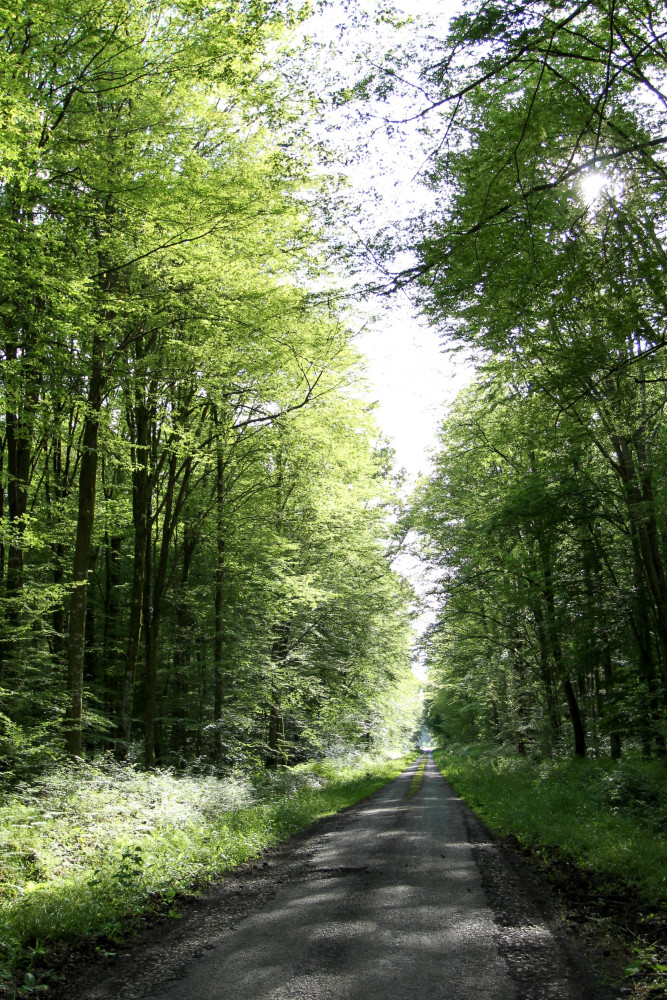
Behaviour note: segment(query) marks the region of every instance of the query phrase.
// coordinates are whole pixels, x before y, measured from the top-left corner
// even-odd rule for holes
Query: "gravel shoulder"
[[[551,894],[517,854],[497,843],[445,782],[429,754],[421,787],[412,784],[417,762],[369,799],[316,825],[254,863],[246,865],[197,898],[179,902],[180,920],[158,920],[127,946],[107,956],[91,950],[69,957],[61,969],[57,1000],[265,1000],[407,1000],[420,993],[432,1000],[604,1000],[620,995],[605,985],[561,918]]]

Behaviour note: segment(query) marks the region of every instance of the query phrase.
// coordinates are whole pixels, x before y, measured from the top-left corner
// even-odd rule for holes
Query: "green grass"
[[[101,766],[83,765],[57,771],[32,784],[19,787],[0,807],[0,996],[30,995],[35,979],[31,966],[43,963],[45,951],[57,941],[90,938],[119,940],[129,933],[144,913],[166,908],[177,919],[177,894],[207,885],[239,864],[320,819],[364,798],[397,775],[415,756],[394,760],[363,757],[323,761],[246,778],[176,777],[166,771],[147,774],[106,762]]]
[[[589,761],[549,759],[541,762],[489,752],[437,751],[433,756],[448,781],[495,834],[513,834],[521,844],[546,860],[569,860],[595,880],[596,892],[631,894],[646,908],[657,910],[667,902],[667,845],[663,834],[667,826],[667,767],[661,762],[632,757],[622,761],[600,760]]]
[[[425,770],[427,759],[425,755],[420,761],[414,774],[408,790],[406,794],[406,799],[412,799],[419,791],[423,785]]]

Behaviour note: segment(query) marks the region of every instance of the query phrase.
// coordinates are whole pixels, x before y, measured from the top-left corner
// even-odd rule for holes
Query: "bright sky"
[[[428,451],[435,446],[437,429],[447,406],[470,376],[462,363],[456,363],[440,351],[437,332],[417,316],[406,299],[396,296],[390,302],[384,315],[358,337],[356,343],[368,358],[368,372],[372,387],[371,395],[379,404],[376,416],[384,432],[391,440],[396,452],[396,465],[406,469],[410,481],[414,481],[419,473],[429,471]]]
[[[378,402],[377,419],[396,450],[396,467],[405,468],[412,483],[420,472],[429,472],[428,450],[434,447],[436,431],[447,405],[470,377],[463,363],[456,363],[440,351],[438,333],[419,317],[406,294],[397,294],[386,300],[357,304],[355,313],[367,326],[355,342],[368,358],[368,373],[372,386],[371,396]],[[353,220],[358,233],[369,236],[384,225],[401,222],[428,205],[432,196],[416,179],[424,159],[415,127],[412,138],[408,128],[402,130],[402,142],[377,128],[380,115],[400,120],[415,111],[404,100],[393,98],[377,106],[378,120],[356,126],[342,120],[333,141],[366,148],[368,153],[348,171],[349,180],[361,206],[374,204],[373,195],[381,197],[373,212],[364,212]],[[395,0],[394,6],[417,23],[397,30],[387,25],[373,26],[373,14],[380,6],[379,0],[333,0],[316,17],[319,38],[337,38],[336,25],[348,26],[327,53],[345,78],[359,76],[355,55],[376,38],[378,56],[407,37],[444,36],[450,17],[461,9],[463,0]],[[399,265],[408,267],[413,261],[406,255]],[[369,267],[368,279],[378,278]],[[365,14],[371,23],[363,27]],[[370,319],[379,312],[380,319]]]
[[[355,305],[356,318],[364,328],[355,343],[367,357],[371,396],[378,404],[376,416],[385,435],[390,438],[396,453],[396,466],[406,470],[410,486],[421,472],[430,472],[428,453],[435,445],[438,426],[457,392],[470,380],[470,368],[440,351],[438,332],[420,317],[408,298],[409,292]],[[428,206],[431,195],[416,179],[424,160],[415,127],[412,139],[406,128],[401,142],[377,128],[379,119],[374,123],[334,122],[334,142],[366,148],[368,153],[349,170],[348,177],[361,211],[352,221],[358,234],[370,236],[383,226],[400,223]],[[347,64],[352,80],[359,71],[353,56],[365,45],[363,27],[349,28],[356,17],[360,24],[380,6],[376,0],[333,0],[316,17],[316,37],[329,41],[328,57],[345,77]],[[433,21],[434,28],[415,29],[421,34],[445,35],[449,18],[462,9],[462,0],[395,0],[395,6],[414,18]],[[412,556],[404,555],[395,560],[394,567],[408,578],[419,594],[425,595],[433,583],[430,568]],[[377,107],[378,115],[400,120],[411,112],[404,101],[389,102]],[[400,36],[388,26],[378,31],[379,49],[395,46]],[[432,613],[425,611],[416,625],[420,633],[432,619]],[[423,681],[425,672],[421,663],[414,663],[415,674]],[[337,25],[347,24],[336,49]],[[405,254],[398,267],[409,266],[413,261]],[[378,279],[369,263],[368,280]]]

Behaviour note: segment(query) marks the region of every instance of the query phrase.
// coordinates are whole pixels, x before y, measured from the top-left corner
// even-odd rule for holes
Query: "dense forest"
[[[665,680],[667,676],[667,454],[665,349],[667,332],[667,174],[665,116],[667,105],[667,9],[648,0],[527,3],[471,3],[452,22],[449,37],[433,44],[422,60],[420,110],[431,142],[425,177],[434,201],[412,230],[416,264],[397,281],[418,281],[420,302],[450,347],[474,361],[476,374],[442,425],[433,474],[421,485],[410,517],[438,570],[437,617],[425,642],[431,671],[429,710],[432,729],[453,742],[491,741],[527,754],[621,755],[624,747],[640,748],[646,756],[665,754]]]
[[[665,391],[667,169],[664,131],[667,17],[660,3],[471,2],[451,23],[448,36],[414,35],[409,23],[378,12],[399,37],[380,65],[358,59],[364,77],[326,95],[304,71],[307,8],[267,2],[207,4],[60,1],[3,7],[0,239],[2,351],[0,449],[0,739],[5,769],[40,755],[106,750],[149,766],[293,762],[335,746],[404,738],[414,724],[409,585],[390,568],[397,538],[412,529],[422,538],[422,556],[438,568],[437,619],[425,637],[431,729],[445,739],[498,741],[528,751],[621,754],[625,744],[664,754],[667,659],[667,528]],[[390,451],[373,421],[362,370],[324,249],[337,180],[325,174],[313,120],[317,103],[368,108],[406,95],[427,155],[420,174],[431,203],[393,238],[382,232],[368,257],[389,271],[395,251],[413,253],[413,264],[393,277],[392,288],[409,289],[448,347],[474,363],[475,376],[443,422],[435,465],[401,518]]]
[[[488,961],[479,922],[493,837],[530,853],[574,909],[580,941],[599,936],[606,976],[631,978],[639,998],[663,996],[667,714],[667,4],[651,0],[212,0],[6,0],[0,7],[0,997],[17,1000],[54,988],[69,997],[65,955],[78,942],[94,974],[136,930],[161,917],[155,934],[185,969],[185,953],[165,929],[184,903],[246,862],[241,883],[259,907],[293,881],[286,928],[314,944],[307,962],[288,972],[309,995],[323,954],[335,956],[336,991],[367,982],[368,955],[358,962],[360,912],[410,961],[402,902],[432,879],[419,961],[442,961],[438,927]],[[408,353],[427,335],[448,379],[464,385],[441,419],[430,472],[411,481],[384,432],[360,332],[374,324],[386,354],[404,333],[396,411],[421,451]],[[330,867],[338,849],[317,827],[318,846],[280,868],[267,853],[297,832],[373,794],[403,772],[400,784],[346,821],[373,846],[373,865]],[[459,842],[460,797],[487,823],[489,843]],[[538,978],[545,967],[541,927],[517,908]],[[334,888],[334,912],[322,903],[321,884],[344,873],[352,890]],[[509,967],[504,901],[493,946]],[[415,764],[420,730],[437,752]],[[330,930],[307,927],[314,898]],[[470,879],[474,920],[456,901]],[[233,886],[228,895],[234,927],[244,913]],[[401,867],[380,871],[400,840]],[[455,883],[454,908],[435,893]],[[266,990],[284,989],[270,967]],[[455,791],[445,796],[435,762]]]
[[[146,765],[225,767],[298,761],[349,744],[370,747],[411,737],[417,706],[410,661],[410,586],[390,569],[396,494],[389,450],[372,419],[360,363],[322,255],[322,210],[331,184],[308,151],[307,123],[314,96],[297,79],[291,47],[306,9],[261,1],[204,4],[115,0],[52,0],[2,6],[2,131],[0,141],[0,311],[2,366],[0,380],[0,767],[12,774],[66,750],[71,757],[105,750]]]

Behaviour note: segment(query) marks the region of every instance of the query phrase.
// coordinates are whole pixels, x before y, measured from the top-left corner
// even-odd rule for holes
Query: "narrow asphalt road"
[[[598,983],[560,924],[551,904],[518,862],[490,840],[481,825],[449,787],[428,754],[423,784],[415,791],[417,762],[369,800],[316,828],[250,874],[250,881],[230,879],[219,897],[191,907],[190,928],[166,929],[164,941],[148,941],[143,960],[140,949],[112,961],[116,964],[70,995],[87,999],[139,997],[149,1000],[473,1000],[607,1000],[614,995]]]

